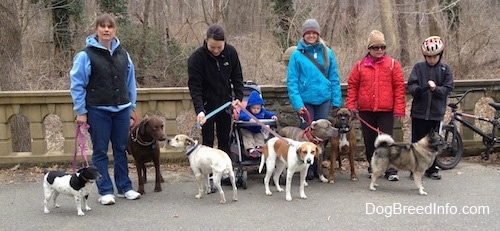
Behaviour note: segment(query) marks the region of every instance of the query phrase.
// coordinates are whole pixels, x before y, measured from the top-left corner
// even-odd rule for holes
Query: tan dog
[[[334,127],[338,129],[339,135],[330,139],[331,143],[331,153],[329,170],[328,181],[330,183],[334,183],[334,176],[336,165],[336,160],[340,169],[342,166],[342,161],[341,155],[347,155],[349,160],[351,175],[351,181],[358,181],[357,175],[356,175],[354,167],[354,157],[356,149],[356,132],[354,128],[353,123],[356,117],[355,112],[349,109],[345,108],[339,108],[334,111],[329,119]]]
[[[279,132],[280,135],[287,138],[298,141],[307,141],[312,142],[316,144],[319,151],[317,163],[320,164],[323,162],[324,141],[329,139],[338,135],[337,129],[333,127],[331,121],[324,119],[318,119],[320,120],[313,121],[309,127],[305,130],[299,129],[301,128],[291,126],[283,127]],[[323,182],[328,182],[324,175],[323,170],[319,165],[318,168],[319,179]]]
[[[285,189],[287,202],[292,200],[291,192],[291,184],[293,176],[295,172],[300,172],[300,198],[305,199],[307,198],[304,191],[304,187],[307,186],[306,177],[309,166],[314,163],[314,159],[317,158],[318,152],[317,146],[311,142],[301,142],[288,139],[284,140],[277,137],[273,137],[267,141],[264,147],[259,170],[261,173],[265,162],[266,166],[266,174],[264,180],[266,195],[273,195],[269,188],[270,177],[274,174],[273,178],[277,191],[282,192],[283,190],[279,184],[279,178],[284,169],[287,168],[286,185]]]
[[[237,201],[237,190],[232,162],[228,155],[224,151],[199,144],[198,141],[191,138],[185,135],[180,134],[168,141],[170,146],[178,148],[182,148],[185,150],[190,162],[190,166],[194,174],[198,184],[198,193],[194,198],[201,199],[204,192],[208,194],[212,192],[209,181],[209,174],[213,173],[213,181],[217,188],[220,194],[220,203],[222,204],[226,203],[225,195],[221,186],[221,178],[224,176],[229,176],[233,189],[233,201]],[[203,187],[203,182],[205,182],[205,187]]]

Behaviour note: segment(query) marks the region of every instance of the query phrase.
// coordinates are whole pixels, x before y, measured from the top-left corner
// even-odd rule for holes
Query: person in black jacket
[[[438,132],[445,113],[446,106],[449,93],[454,89],[454,83],[452,73],[449,66],[441,61],[444,49],[444,42],[439,36],[431,36],[422,42],[421,50],[425,60],[414,65],[407,84],[407,89],[413,97],[411,109],[411,142],[416,142],[425,136],[433,128]],[[436,165],[436,160],[433,164],[425,173],[425,176],[437,180],[441,179],[441,175],[438,174],[439,169]]]
[[[233,108],[243,100],[243,80],[242,71],[238,55],[236,50],[232,45],[225,43],[225,33],[223,27],[217,23],[208,28],[204,44],[195,51],[188,59],[188,86],[193,103],[198,122],[202,127],[202,144],[213,148],[214,140],[214,130],[217,134],[218,148],[228,154],[230,153],[230,140],[231,118],[232,110],[229,106],[225,111],[222,111],[207,120],[204,116],[231,100]]]

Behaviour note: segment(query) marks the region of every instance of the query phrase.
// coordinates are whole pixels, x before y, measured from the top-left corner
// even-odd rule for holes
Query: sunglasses
[[[386,48],[386,46],[372,46],[368,49],[375,50],[385,50]]]

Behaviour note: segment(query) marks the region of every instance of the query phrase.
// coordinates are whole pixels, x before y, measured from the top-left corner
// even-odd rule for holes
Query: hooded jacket
[[[206,40],[203,45],[196,50],[188,59],[188,86],[196,114],[198,114],[203,111],[206,114],[233,99],[234,92],[234,99],[243,100],[243,79],[241,66],[236,49],[229,44],[225,43],[224,49],[219,56],[213,56],[208,49]]]
[[[415,64],[412,70],[407,85],[408,92],[413,96],[411,111],[411,117],[419,119],[438,121],[442,121],[443,120],[448,100],[448,96],[454,87],[453,77],[450,69],[447,64],[440,62],[433,66],[428,65],[425,61]],[[435,81],[436,87],[434,91],[430,91],[428,83],[429,80]]]
[[[80,51],[75,56],[73,62],[73,66],[70,72],[70,77],[71,81],[70,90],[74,105],[74,109],[77,115],[87,114],[87,110],[88,102],[86,102],[88,87],[92,73],[92,68],[91,61],[88,54],[84,51]],[[128,53],[126,51],[127,62],[126,67],[127,69],[125,79],[122,83],[127,86],[119,86],[122,90],[127,87],[128,91],[128,102],[123,102],[118,105],[109,104],[111,105],[91,106],[99,109],[112,112],[117,112],[132,106],[132,108],[136,108],[136,101],[137,97],[136,90],[135,72],[133,64]],[[95,33],[87,37],[86,42],[86,47],[91,48],[100,52],[109,52],[110,56],[114,56],[115,52],[124,48],[120,48],[120,41],[116,38],[114,38],[111,44],[111,50],[108,50],[97,41]],[[112,87],[119,87],[117,86],[109,86]],[[113,76],[109,76],[111,79]]]
[[[292,106],[295,111],[303,107],[305,103],[315,105],[319,105],[331,99],[331,106],[340,107],[342,102],[342,95],[340,86],[340,82],[337,65],[335,57],[331,49],[325,46],[320,42],[313,44],[307,44],[301,39],[298,44],[296,50],[291,54],[288,66],[287,79],[287,85],[289,97]],[[316,61],[324,68],[328,76],[327,78],[310,59],[309,60],[302,52],[307,52],[311,57],[315,57]],[[329,59],[328,66],[325,67],[324,52],[326,52]]]
[[[257,91],[252,91],[248,98],[247,103],[246,109],[250,112],[250,107],[256,105],[260,105],[264,106],[264,101],[263,99]],[[253,115],[258,119],[271,119],[276,114],[266,110],[263,106],[260,112]],[[239,120],[244,121],[248,121],[252,118],[244,112],[242,110],[239,115]],[[254,133],[260,133],[261,131],[261,126],[254,126],[250,127],[244,127]]]

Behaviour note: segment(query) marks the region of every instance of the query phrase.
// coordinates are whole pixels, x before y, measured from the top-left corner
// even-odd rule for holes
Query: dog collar
[[[186,153],[187,157],[188,156],[194,152],[194,150],[196,150],[199,145],[199,143],[196,143],[196,145],[189,149]]]
[[[307,140],[317,145],[322,143],[323,141],[323,140],[319,138],[312,135],[310,126],[309,126],[302,132],[301,136],[302,138],[305,137],[307,138]]]
[[[154,145],[155,143],[154,137],[152,141],[144,141],[140,138],[139,133],[139,128],[138,126],[135,130],[135,138],[134,136],[134,132],[131,132],[130,134],[132,141],[137,143],[143,146],[148,146],[153,145],[153,150],[156,146]]]

